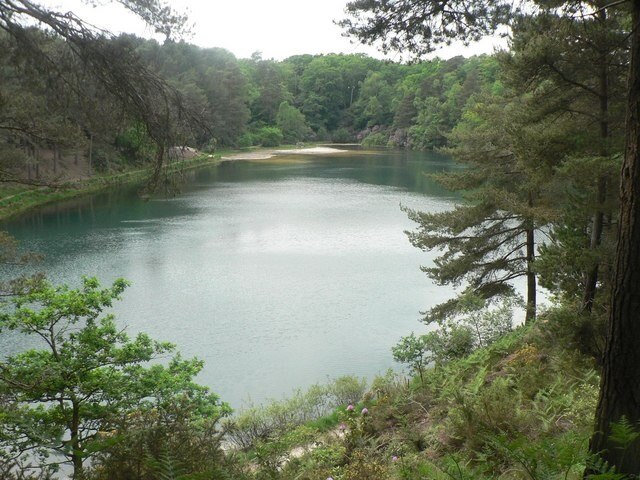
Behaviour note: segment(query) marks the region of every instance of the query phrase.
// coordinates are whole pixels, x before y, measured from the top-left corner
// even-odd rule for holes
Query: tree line
[[[504,88],[498,77],[498,64],[494,56],[442,59],[410,64],[378,60],[362,55],[299,55],[280,61],[265,59],[258,53],[247,59],[238,59],[222,48],[201,48],[183,41],[166,40],[162,43],[133,36],[95,37],[92,54],[123,68],[114,78],[89,76],[86,64],[73,55],[73,43],[51,30],[32,28],[22,30],[20,40],[7,33],[0,34],[2,49],[0,60],[2,115],[0,122],[0,146],[3,152],[3,178],[36,182],[45,167],[58,174],[61,159],[78,164],[78,158],[90,160],[84,173],[144,163],[158,156],[160,143],[167,152],[173,145],[186,145],[210,152],[220,147],[272,146],[310,141],[363,142],[367,145],[417,149],[429,149],[446,145],[448,135],[478,94],[499,94]],[[126,99],[126,88],[145,91]],[[139,88],[144,81],[156,81],[156,88]],[[33,50],[24,50],[23,41],[27,41]],[[129,70],[139,71],[124,72],[123,61]]]

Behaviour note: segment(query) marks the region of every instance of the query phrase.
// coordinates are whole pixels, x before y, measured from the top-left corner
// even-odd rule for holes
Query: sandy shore
[[[345,150],[329,147],[312,147],[308,148],[302,148],[282,150],[263,150],[252,152],[243,152],[221,157],[221,160],[265,160],[282,155],[328,155],[345,152]]]

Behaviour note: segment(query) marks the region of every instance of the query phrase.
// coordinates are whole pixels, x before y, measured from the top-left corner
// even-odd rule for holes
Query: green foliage
[[[636,458],[638,439],[640,439],[640,422],[632,423],[624,414],[619,421],[611,423],[608,437],[611,447],[618,451],[617,458],[619,463],[616,463],[617,466],[623,466],[627,460]],[[605,469],[604,474],[610,474],[617,470],[613,467],[610,471]],[[618,478],[635,478],[634,475],[626,475]],[[602,462],[599,468],[607,467],[607,462]],[[605,458],[608,452],[597,452]],[[625,472],[634,474],[636,472],[627,470]],[[600,478],[598,475],[594,478]]]
[[[623,448],[635,442],[640,436],[640,429],[632,424],[627,418],[623,416],[620,421],[612,424],[611,429],[612,432],[610,436],[612,440]]]
[[[512,440],[505,435],[498,435],[492,438],[490,447],[486,448],[485,459],[487,465],[493,464],[497,467],[506,462],[513,465],[511,470],[512,474],[534,479],[542,479],[565,478],[580,478],[584,470],[584,444],[585,440],[583,436],[567,433],[551,440],[543,440],[532,444],[529,438],[522,436]]]
[[[291,426],[258,442],[260,459],[255,478],[279,478],[284,480],[328,478],[341,479],[379,478],[415,480],[419,478],[479,480],[498,478],[563,479],[580,480],[587,465],[600,475],[592,478],[621,478],[600,460],[588,456],[586,450],[598,393],[599,379],[590,360],[578,353],[564,350],[565,338],[557,336],[551,341],[545,328],[550,321],[544,315],[538,323],[502,335],[472,336],[476,350],[469,355],[449,359],[423,371],[423,383],[412,383],[391,372],[375,379],[364,397],[367,413],[362,412],[363,404],[338,409],[339,427],[318,432],[313,424],[312,430],[296,431],[299,427]],[[412,348],[421,353],[421,338],[414,334],[398,347],[398,353],[411,361]],[[621,441],[632,441],[637,433],[629,425],[619,427]],[[469,316],[481,315],[482,310],[473,309],[474,299],[469,299]],[[500,308],[484,313],[506,318],[507,306],[497,314]]]
[[[432,352],[434,361],[440,364],[445,363],[451,360],[465,357],[473,351],[474,347],[474,332],[468,327],[455,324],[450,325],[437,331],[430,332],[425,335],[425,342],[428,349]]]
[[[607,185],[614,185],[620,169],[621,156],[617,155],[609,157],[573,156],[565,159],[563,163],[557,170],[557,180],[561,184],[554,190],[562,201],[558,220],[549,232],[549,240],[539,247],[540,255],[536,265],[536,270],[539,274],[541,285],[553,292],[561,299],[570,303],[582,300],[585,286],[585,274],[600,264],[607,265],[612,262],[615,243],[615,235],[611,228],[604,228],[599,245],[591,245],[590,236],[592,228],[593,212],[601,208],[607,211],[614,211],[618,208],[616,195],[607,195],[602,204],[598,206],[598,179],[603,179]],[[608,304],[607,290],[603,282],[602,293],[594,310]],[[601,282],[608,281],[605,275]]]
[[[21,252],[19,246],[19,242],[12,236],[6,232],[0,232],[0,266],[5,265],[24,265],[38,263],[42,258],[41,256],[32,252]],[[23,294],[38,288],[44,279],[44,275],[41,273],[30,275],[24,275],[8,280],[0,281],[0,295],[4,297],[15,295]]]
[[[611,466],[604,460],[598,456],[590,456],[587,461],[587,468],[592,472],[597,472],[589,474],[586,478],[590,480],[630,480],[629,476],[625,474],[619,474],[615,473],[615,467]]]
[[[159,459],[150,458],[148,461],[156,477],[160,480],[181,480],[185,478],[181,473],[181,469],[177,466],[174,458],[172,457],[171,453],[165,450],[161,455]]]
[[[237,142],[237,146],[241,148],[247,148],[253,146],[255,142],[254,137],[251,133],[247,132],[245,132],[238,138]]]
[[[413,331],[410,335],[402,338],[399,343],[392,347],[392,352],[394,360],[398,362],[408,364],[413,371],[419,375],[421,382],[423,382],[423,372],[427,365],[432,361],[431,352],[429,349],[430,346],[426,336],[422,336],[416,337]]]
[[[275,127],[266,126],[257,130],[253,135],[253,140],[258,144],[264,147],[273,147],[277,146],[281,144],[283,140],[283,136],[282,132],[279,128]]]
[[[413,455],[402,457],[397,466],[397,475],[400,480],[413,480],[419,478],[426,478],[434,480],[449,480],[452,478],[458,478],[444,471],[439,467],[430,461],[417,458]]]
[[[312,428],[305,426],[299,426],[297,427],[264,441],[260,441],[255,444],[253,453],[259,466],[261,467],[263,472],[267,472],[273,474],[280,470],[285,463],[290,460],[294,448],[306,449],[317,438],[318,432]]]
[[[486,300],[511,296],[514,292],[511,280],[520,277],[527,277],[527,320],[533,320],[536,312],[535,296],[536,272],[534,267],[537,241],[553,216],[554,196],[549,188],[554,166],[559,164],[568,147],[563,131],[551,122],[534,123],[530,120],[535,99],[527,96],[499,98],[485,96],[468,110],[449,138],[456,146],[449,151],[468,168],[437,176],[437,180],[449,189],[462,192],[467,201],[451,210],[443,212],[422,212],[405,209],[411,219],[417,223],[417,230],[408,234],[413,245],[423,250],[438,250],[444,252],[434,261],[435,265],[423,268],[425,272],[439,284],[457,286],[465,282],[467,291]],[[445,319],[459,314],[463,306],[459,297],[432,308],[425,318],[429,321]]]
[[[433,362],[437,365],[441,365],[455,359],[459,359],[468,356],[476,349],[491,345],[512,330],[513,305],[511,301],[505,301],[496,308],[488,309],[484,301],[476,296],[467,293],[460,297],[460,305],[459,310],[463,316],[457,320],[448,320],[439,322],[439,329],[420,336],[411,335],[402,338],[400,342],[392,348],[394,360],[409,365],[413,372],[418,374],[422,385],[424,382],[424,372],[426,367]]]
[[[610,192],[619,170],[628,24],[626,9],[609,9],[606,15],[579,15],[577,2],[541,2],[533,15],[525,11],[513,21],[511,52],[468,59],[431,60],[409,65],[375,60],[359,55],[296,56],[281,62],[254,57],[239,62],[229,52],[168,41],[164,45],[125,36],[103,42],[115,51],[133,51],[178,88],[185,105],[200,112],[207,131],[191,132],[180,113],[149,108],[144,119],[129,108],[122,117],[120,103],[96,81],[85,82],[65,43],[35,30],[24,37],[49,52],[61,78],[44,71],[13,42],[2,36],[0,106],[10,124],[0,127],[4,181],[22,169],[38,166],[37,149],[51,146],[85,150],[90,141],[94,168],[106,170],[118,164],[115,148],[135,163],[155,152],[149,139],[208,145],[272,146],[310,138],[349,141],[357,134],[364,145],[427,149],[447,147],[466,167],[437,178],[448,189],[461,192],[468,202],[446,213],[406,211],[418,226],[409,238],[417,248],[442,251],[435,264],[424,269],[438,284],[468,287],[456,298],[431,310],[426,317],[440,328],[420,337],[412,333],[393,348],[394,359],[409,366],[421,380],[412,384],[392,375],[376,380],[366,398],[369,416],[335,408],[363,398],[364,382],[351,377],[296,393],[291,399],[247,410],[227,424],[229,441],[252,454],[253,467],[230,474],[221,453],[217,421],[229,410],[205,389],[191,382],[203,364],[177,357],[161,365],[145,365],[174,347],[140,335],[131,341],[103,311],[123,292],[123,281],[106,290],[89,278],[80,291],[27,282],[7,286],[8,293],[20,293],[0,317],[0,326],[36,336],[46,347],[6,358],[0,369],[1,452],[7,459],[0,472],[9,479],[31,460],[45,467],[41,478],[51,475],[52,454],[64,456],[79,471],[89,457],[96,479],[207,478],[288,478],[580,478],[586,464],[595,478],[623,478],[601,459],[584,455],[597,395],[598,378],[591,359],[600,359],[608,298],[600,293],[587,312],[578,316],[590,272],[600,271],[596,285],[604,292],[615,243],[613,228],[617,199]],[[381,17],[362,16],[344,24],[356,35],[373,35],[394,48],[407,40],[413,52],[459,35],[469,40],[504,21],[513,5],[503,2],[453,2],[447,10],[427,11],[438,2],[411,2],[386,14],[398,22],[378,23]],[[549,311],[538,325],[512,332],[513,278],[537,279],[564,303]],[[624,420],[612,428],[612,440],[624,448],[639,439],[635,427]],[[382,35],[391,26],[423,29],[415,42],[411,36]],[[348,6],[351,13],[384,8],[383,3],[355,1]],[[179,135],[153,124],[153,119],[166,118]],[[65,91],[92,92],[93,99],[80,101]],[[334,427],[342,420],[349,424],[343,439]],[[304,446],[301,458],[290,452]]]
[[[218,424],[222,415],[202,407],[202,401],[184,395],[164,402],[154,408],[136,411],[120,421],[117,427],[117,434],[112,437],[113,441],[109,447],[97,453],[91,463],[91,470],[85,475],[94,480],[155,480],[161,472],[168,474],[172,472],[180,478],[236,478],[231,473],[234,469],[233,459],[225,458],[222,448],[222,433]]]
[[[116,136],[114,143],[125,159],[133,164],[139,164],[149,160],[154,151],[153,145],[150,140],[144,128],[144,125],[139,124],[135,124],[124,130],[120,135]]]
[[[309,425],[320,430],[336,425],[338,419],[335,413],[335,409],[348,403],[354,403],[360,400],[365,392],[366,382],[362,379],[350,376],[343,376],[326,385],[313,385],[305,391],[298,390],[290,397],[285,400],[272,402],[264,406],[248,408],[229,420],[226,425],[227,439],[239,448],[246,450],[251,448],[258,443],[277,438],[285,432],[302,425]]]
[[[579,305],[568,302],[562,305],[552,308],[548,311],[546,323],[541,326],[541,330],[547,341],[557,341],[561,339],[567,351],[578,351],[592,358],[597,362],[601,361],[605,343],[606,327],[606,310],[598,308],[589,313],[580,311]]]
[[[363,139],[362,145],[366,147],[377,147],[386,146],[388,142],[388,136],[381,132],[372,133]]]
[[[84,278],[80,289],[71,289],[67,286],[55,287],[45,282],[32,292],[12,298],[0,316],[0,329],[14,330],[41,342],[42,347],[7,357],[1,364],[0,393],[5,402],[2,407],[3,424],[0,439],[4,456],[19,458],[36,454],[41,465],[48,465],[47,457],[52,454],[59,455],[73,466],[76,475],[81,475],[84,462],[98,453],[108,450],[120,434],[122,423],[132,415],[141,415],[154,410],[163,410],[189,399],[186,404],[205,417],[218,418],[229,413],[229,408],[207,389],[191,381],[202,368],[202,361],[174,357],[165,365],[146,365],[152,359],[174,351],[172,344],[156,342],[141,332],[133,340],[116,324],[113,315],[100,315],[121,295],[128,283],[118,279],[111,287],[102,289],[95,278]]]
[[[343,479],[346,480],[372,480],[390,477],[389,476],[389,466],[378,459],[362,452],[356,452],[350,459],[350,461],[344,470]]]
[[[149,89],[148,96],[125,98],[145,102],[143,112],[130,107],[123,113],[121,99],[98,81],[86,81],[77,63],[71,62],[68,46],[34,30],[33,44],[49,50],[53,62],[66,72],[64,76],[47,73],[45,68],[6,38],[0,39],[7,54],[0,56],[2,84],[0,105],[12,121],[6,128],[0,126],[0,149],[2,153],[4,178],[44,177],[42,171],[52,169],[40,154],[55,149],[78,158],[92,172],[104,172],[153,159],[159,162],[165,149],[186,144],[210,153],[212,146],[276,146],[282,142],[292,143],[309,140],[349,142],[366,137],[366,145],[421,149],[444,146],[448,134],[459,120],[469,100],[482,91],[490,91],[495,81],[495,59],[488,57],[431,61],[415,65],[379,61],[362,55],[338,55],[298,56],[279,62],[259,57],[238,60],[228,51],[217,48],[204,49],[184,42],[146,40],[129,35],[106,39],[103,45],[109,55],[127,55],[122,68],[135,65],[149,69],[156,81],[171,86],[169,99],[179,101],[170,111],[155,115],[164,106],[162,98],[155,98],[156,89]],[[168,142],[159,137],[160,123]],[[282,138],[273,130],[262,130],[266,127],[280,129]],[[80,99],[73,95],[71,91],[81,93]]]
[[[355,141],[355,135],[346,128],[342,127],[334,131],[331,136],[331,141],[335,143],[350,143]]]
[[[490,345],[512,330],[513,326],[513,308],[520,304],[512,298],[507,298],[498,304],[494,305],[485,302],[480,298],[467,292],[460,297],[460,309],[462,317],[458,321],[458,325],[466,328],[472,332],[472,344],[474,348],[482,348]]]
[[[303,114],[296,108],[292,106],[287,102],[282,102],[279,107],[276,117],[276,125],[282,131],[283,140],[287,143],[294,143],[306,140],[310,134],[310,130],[306,123],[306,120]]]
[[[334,380],[327,385],[327,389],[334,405],[345,405],[359,402],[366,390],[367,383],[365,379],[352,376],[343,376]]]

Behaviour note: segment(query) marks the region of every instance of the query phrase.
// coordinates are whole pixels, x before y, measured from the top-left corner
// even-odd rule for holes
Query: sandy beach
[[[270,159],[276,156],[285,155],[328,155],[345,152],[345,150],[329,147],[319,147],[302,148],[281,150],[266,150],[242,152],[231,155],[221,157],[221,161],[236,160],[265,160]]]

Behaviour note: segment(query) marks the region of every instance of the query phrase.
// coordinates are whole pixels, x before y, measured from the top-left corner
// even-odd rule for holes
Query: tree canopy
[[[192,381],[204,364],[196,359],[186,360],[176,356],[162,363],[148,364],[151,360],[163,358],[174,350],[174,346],[165,342],[156,342],[141,332],[132,340],[116,322],[113,316],[101,314],[120,296],[128,283],[119,279],[110,287],[102,289],[95,278],[84,278],[81,288],[55,287],[45,282],[26,294],[14,297],[0,316],[0,331],[17,331],[26,336],[33,347],[3,359],[0,363],[0,392],[2,421],[0,435],[2,471],[7,472],[34,464],[40,469],[56,471],[60,464],[70,463],[74,478],[81,478],[88,459],[107,451],[116,444],[126,441],[127,430],[122,430],[128,416],[172,410],[177,404],[190,413],[189,423],[208,419],[213,422],[230,412],[229,407],[219,401],[218,397]]]

